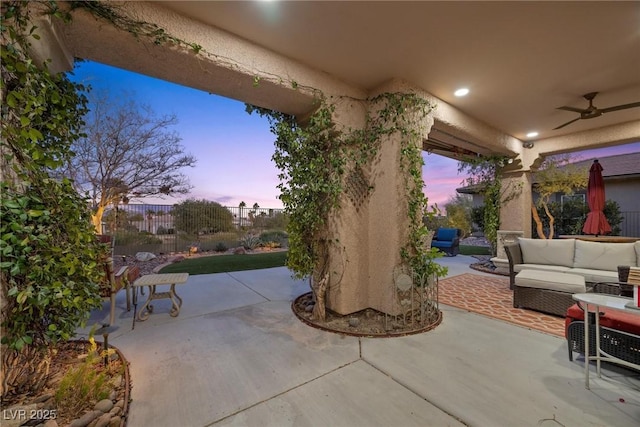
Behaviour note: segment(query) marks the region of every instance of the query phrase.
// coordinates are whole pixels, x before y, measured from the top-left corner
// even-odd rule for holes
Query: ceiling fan
[[[578,120],[585,119],[590,119],[598,117],[605,113],[627,109],[636,107],[640,107],[640,102],[637,102],[626,104],[600,109],[593,105],[593,100],[599,92],[590,92],[582,96],[589,102],[589,106],[585,109],[577,108],[569,106],[563,106],[556,108],[559,109],[579,113],[580,116],[553,129],[556,130],[564,127]]]

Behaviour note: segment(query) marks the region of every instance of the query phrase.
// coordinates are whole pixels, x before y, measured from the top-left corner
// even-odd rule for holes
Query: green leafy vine
[[[80,135],[83,115],[87,111],[83,86],[70,82],[65,75],[51,75],[46,66],[40,67],[26,54],[32,41],[38,39],[37,28],[31,25],[30,9],[27,2],[2,2],[2,62],[1,111],[2,161],[0,245],[0,269],[2,289],[2,344],[17,351],[29,346],[41,348],[74,335],[76,329],[101,302],[97,284],[103,276],[103,272],[96,268],[96,261],[106,254],[89,223],[90,214],[85,200],[78,195],[69,181],[52,179],[50,172],[61,165],[70,154],[71,143]],[[48,12],[55,16],[63,17],[52,2]]]
[[[459,163],[459,172],[466,172],[471,176],[467,181],[468,185],[478,185],[481,193],[484,197],[484,235],[491,245],[494,256],[497,250],[497,232],[500,227],[500,208],[503,203],[515,197],[519,189],[515,188],[508,191],[502,188],[502,181],[500,177],[503,167],[507,164],[509,159],[507,156],[495,155],[491,156],[484,156],[476,158],[468,158]]]
[[[340,208],[340,196],[344,191],[345,174],[349,171],[368,166],[377,156],[383,139],[397,133],[400,137],[400,168],[406,172],[407,210],[410,221],[406,245],[401,249],[401,258],[418,274],[446,275],[446,268],[432,261],[441,255],[436,249],[425,249],[424,241],[428,231],[422,220],[427,211],[427,200],[423,192],[421,142],[424,131],[421,124],[433,107],[428,102],[415,94],[385,93],[367,101],[377,107],[374,114],[368,114],[365,129],[337,131],[332,118],[336,106],[323,98],[319,100],[319,107],[304,126],[299,124],[294,117],[274,111],[247,105],[248,113],[256,112],[270,121],[271,130],[276,136],[274,162],[281,171],[279,187],[283,204],[290,217],[288,229],[290,235],[288,260],[287,264],[297,278],[312,276],[316,279],[323,277],[328,264],[329,245],[339,243],[330,233],[327,226],[330,216],[336,214]]]

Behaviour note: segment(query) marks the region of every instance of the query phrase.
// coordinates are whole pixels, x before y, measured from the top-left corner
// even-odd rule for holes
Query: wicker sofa
[[[517,243],[505,245],[505,249],[509,262],[510,281],[514,294],[514,307],[527,308],[564,317],[565,311],[574,303],[571,292],[595,292],[619,295],[621,288],[618,284],[618,265],[637,266],[640,262],[640,242],[632,243],[609,243],[591,242],[571,239],[548,240],[519,238]],[[525,270],[528,279],[540,275],[542,282],[546,281],[550,286],[525,286],[517,275]],[[564,283],[571,283],[570,279],[581,280],[584,279],[585,285],[569,287]],[[556,287],[556,283],[562,284]]]
[[[509,263],[510,284],[513,287],[517,273],[523,270],[528,269],[574,274],[583,276],[588,283],[614,282],[618,280],[618,266],[640,266],[640,241],[633,243],[606,243],[585,241],[574,239],[541,239],[519,238],[517,243],[507,244],[505,248]]]

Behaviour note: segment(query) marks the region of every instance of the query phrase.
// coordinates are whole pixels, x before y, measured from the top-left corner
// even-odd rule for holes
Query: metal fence
[[[102,233],[115,236],[115,255],[134,255],[138,252],[149,252],[157,254],[164,254],[193,251],[205,252],[210,251],[223,251],[240,246],[267,245],[273,247],[286,246],[287,238],[285,231],[288,219],[281,209],[238,207],[227,207],[205,202],[196,202],[192,204],[164,205],[138,204],[122,205],[116,208],[108,209],[103,216]]]

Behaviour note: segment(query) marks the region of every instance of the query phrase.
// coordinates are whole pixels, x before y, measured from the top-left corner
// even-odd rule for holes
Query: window
[[[565,203],[575,202],[579,202],[585,203],[585,194],[573,194],[571,195],[561,195],[561,206],[564,206]]]

